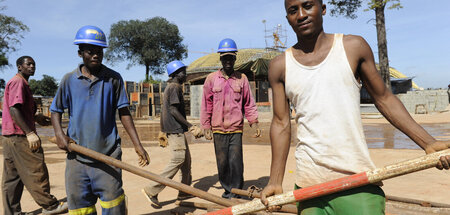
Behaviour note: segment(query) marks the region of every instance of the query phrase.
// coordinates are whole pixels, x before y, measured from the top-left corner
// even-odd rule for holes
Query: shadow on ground
[[[33,211],[24,213],[27,215],[37,215],[42,213],[42,208],[40,208]],[[67,197],[65,197],[63,198],[58,200],[58,201],[63,202],[67,202]]]

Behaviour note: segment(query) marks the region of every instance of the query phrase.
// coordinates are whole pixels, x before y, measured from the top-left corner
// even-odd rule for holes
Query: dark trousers
[[[28,142],[25,136],[5,136],[3,142],[3,148],[4,164],[2,176],[2,193],[4,212],[5,215],[19,214],[21,210],[20,200],[25,186],[37,204],[45,209],[52,209],[58,202],[54,196],[50,194],[50,190],[48,170],[44,160],[44,156],[42,147],[37,152],[32,152],[28,145]]]
[[[222,196],[224,198],[228,198],[237,197],[237,195],[231,193],[231,189],[234,188],[242,189],[243,185],[243,163],[242,140],[242,133],[222,134],[214,133],[214,144],[217,164],[219,179],[220,182],[225,191]]]

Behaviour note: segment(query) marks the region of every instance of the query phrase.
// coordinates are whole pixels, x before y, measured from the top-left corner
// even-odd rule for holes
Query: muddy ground
[[[436,168],[431,169],[384,181],[383,191],[388,195],[447,204],[450,204],[450,171],[438,171]],[[370,154],[377,167],[379,167],[423,155],[424,153],[402,134],[389,125],[385,119],[363,119],[368,144],[370,148]],[[260,138],[253,138],[251,129],[246,125],[244,140],[244,161],[245,171],[244,175],[245,181],[244,188],[254,185],[262,187],[267,183],[269,173],[271,152],[269,142],[268,131],[270,124],[270,116],[264,116],[260,124],[264,135]],[[167,188],[158,196],[163,205],[162,209],[153,209],[141,193],[142,188],[148,180],[127,172],[123,172],[124,189],[128,198],[129,214],[170,214],[174,211],[181,212],[193,212],[200,215],[204,210],[180,207],[174,204],[177,191],[171,188]],[[193,140],[189,135],[190,147],[192,158],[192,170],[193,182],[192,186],[217,195],[221,195],[223,191],[218,181],[213,144],[203,139]],[[51,193],[60,199],[65,197],[64,183],[65,153],[57,149],[55,145],[51,144],[48,139],[52,134],[52,129],[48,127],[39,127],[38,132],[42,137],[46,160],[50,175]],[[158,120],[137,120],[136,124],[142,141],[151,158],[151,164],[144,169],[156,173],[160,173],[170,158],[169,150],[157,146],[155,139],[159,126]],[[413,117],[438,139],[450,139],[450,112],[425,115],[416,115]],[[292,145],[289,156],[283,186],[285,190],[291,190],[294,184],[295,164],[293,154],[295,145]],[[130,164],[137,165],[137,157],[127,137],[121,129],[121,136],[124,137],[123,161]],[[22,205],[23,211],[39,211],[38,205],[34,202],[29,193],[25,190],[22,197]],[[395,214],[402,214],[388,207],[386,211]],[[196,197],[188,201],[207,202]],[[3,158],[0,154],[0,169],[3,168]],[[178,174],[174,179],[179,181]],[[98,212],[101,209],[97,204]],[[192,122],[198,122],[192,118]]]

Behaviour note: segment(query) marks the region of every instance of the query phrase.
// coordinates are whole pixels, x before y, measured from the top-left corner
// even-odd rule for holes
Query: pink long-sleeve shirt
[[[211,129],[217,132],[235,132],[243,130],[243,117],[245,116],[251,125],[258,122],[258,116],[256,104],[252,95],[247,77],[243,73],[235,72],[227,79],[222,75],[222,71],[219,70],[208,75],[203,86],[203,93],[200,118],[202,128],[207,129]]]

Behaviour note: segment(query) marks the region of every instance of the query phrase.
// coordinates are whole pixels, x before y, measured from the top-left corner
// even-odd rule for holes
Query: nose
[[[304,21],[307,17],[307,14],[303,8],[300,8],[297,14],[298,14],[297,16],[297,20],[299,23]]]

